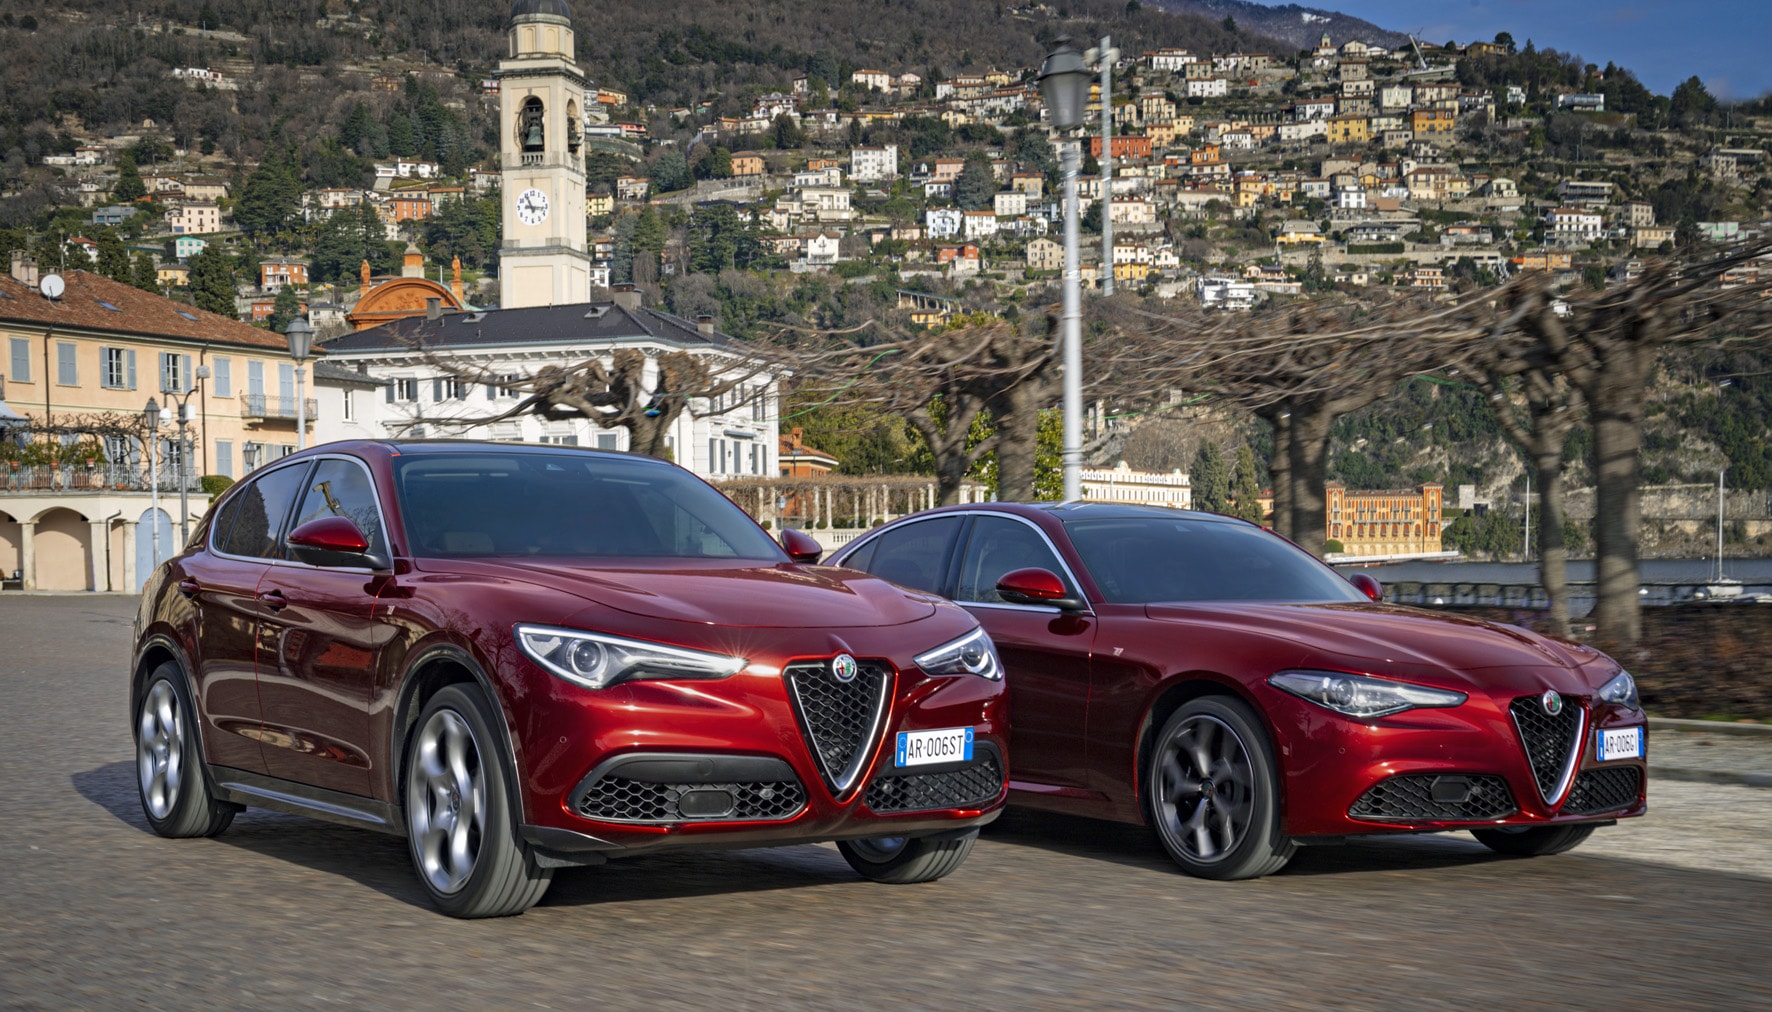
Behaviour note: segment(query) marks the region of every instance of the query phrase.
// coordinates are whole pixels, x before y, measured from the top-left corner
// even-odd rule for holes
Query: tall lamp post
[[[1100,159],[1102,188],[1101,223],[1103,256],[1102,295],[1111,296],[1114,292],[1113,226],[1111,220],[1112,190],[1114,175],[1112,147],[1113,129],[1111,91],[1112,69],[1121,52],[1112,46],[1110,37],[1105,36],[1100,39],[1100,46],[1086,51],[1083,56],[1084,65],[1099,66],[1100,78],[1102,155]]]
[[[189,405],[190,398],[210,375],[210,368],[206,365],[195,368],[195,382],[181,393],[174,390],[163,390],[169,401],[176,397],[179,401],[176,418],[179,434],[178,472],[181,516],[180,527],[181,544],[189,541],[189,510],[188,506],[189,460],[192,453],[192,447],[187,436],[187,427],[192,420]]]
[[[1062,298],[1063,432],[1062,441],[1063,499],[1071,502],[1081,497],[1081,471],[1082,453],[1081,424],[1082,406],[1080,314],[1079,219],[1076,188],[1081,157],[1078,143],[1073,140],[1062,144],[1062,165],[1064,184],[1064,264]],[[1083,124],[1091,76],[1082,54],[1071,45],[1068,37],[1060,37],[1043,65],[1039,77],[1041,93],[1053,125],[1060,133],[1068,133]]]
[[[313,329],[305,317],[297,316],[290,321],[285,330],[289,354],[296,362],[295,375],[298,436],[297,450],[305,449],[305,434],[306,416],[303,386],[305,363],[310,354]]]
[[[153,564],[156,568],[161,560],[158,456],[159,428],[162,416],[161,406],[151,396],[142,412],[147,429],[147,440],[150,456],[149,480],[151,497]]]

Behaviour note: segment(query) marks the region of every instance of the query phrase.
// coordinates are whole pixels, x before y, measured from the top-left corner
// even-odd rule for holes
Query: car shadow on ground
[[[861,881],[832,846],[797,845],[778,848],[643,855],[592,867],[559,869],[542,905],[580,905],[734,894]],[[416,878],[404,838],[261,809],[247,809],[214,842],[360,883],[407,904],[432,909]],[[74,790],[120,822],[144,834],[152,834],[140,807],[133,762],[115,762],[71,776]]]
[[[1151,828],[1013,807],[983,832],[986,840],[1130,866],[1166,870],[1175,867]],[[1285,876],[1325,875],[1470,866],[1500,860],[1514,860],[1491,852],[1464,833],[1394,834],[1351,838],[1346,844],[1302,847],[1279,874]]]

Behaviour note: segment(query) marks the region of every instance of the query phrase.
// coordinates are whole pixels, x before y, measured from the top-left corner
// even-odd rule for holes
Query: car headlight
[[[1638,690],[1633,677],[1628,671],[1621,671],[1598,690],[1598,696],[1602,701],[1625,706],[1632,709],[1640,709],[1640,704]]]
[[[962,637],[915,657],[913,662],[928,675],[941,676],[970,674],[992,680],[1001,680],[1002,673],[994,645],[984,630],[980,628]]]
[[[578,630],[518,624],[515,629],[517,644],[533,661],[567,681],[596,690],[624,681],[643,680],[719,679],[729,677],[746,667],[747,659],[685,649]]]
[[[1269,684],[1338,713],[1355,718],[1375,718],[1418,708],[1440,708],[1461,705],[1468,697],[1464,693],[1351,674],[1315,671],[1284,671],[1269,677]]]

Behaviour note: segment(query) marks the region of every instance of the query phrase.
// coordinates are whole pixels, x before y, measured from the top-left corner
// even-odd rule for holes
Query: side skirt
[[[210,765],[207,770],[221,800],[237,804],[304,816],[344,825],[398,835],[405,831],[402,814],[396,806],[368,798],[313,787],[234,768]]]

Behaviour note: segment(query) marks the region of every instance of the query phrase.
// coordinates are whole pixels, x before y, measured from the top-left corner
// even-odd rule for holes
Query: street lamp
[[[1082,413],[1080,319],[1079,221],[1076,187],[1081,156],[1076,141],[1062,144],[1064,239],[1064,265],[1062,291],[1063,434],[1062,439],[1063,499],[1071,502],[1081,497],[1081,417]],[[1082,125],[1091,76],[1081,53],[1071,46],[1068,37],[1060,37],[1043,65],[1038,79],[1042,96],[1055,130],[1066,134]]]
[[[181,515],[181,544],[189,541],[189,511],[188,506],[189,462],[193,449],[185,431],[192,418],[188,401],[210,375],[210,369],[206,364],[195,368],[195,382],[181,393],[175,390],[163,390],[169,400],[178,397],[178,408],[176,417],[179,433],[178,471]]]
[[[295,316],[285,328],[289,354],[295,361],[298,438],[297,449],[305,449],[305,426],[306,422],[305,401],[303,392],[304,364],[309,355],[313,331],[305,316]]]
[[[148,432],[146,439],[150,453],[149,481],[151,494],[152,540],[154,566],[157,567],[161,560],[158,460],[158,433],[162,414],[161,407],[151,396],[144,409],[143,416]]]
[[[1114,291],[1113,250],[1113,228],[1111,220],[1112,190],[1114,176],[1112,146],[1113,127],[1112,122],[1111,82],[1112,68],[1121,52],[1112,46],[1110,37],[1103,36],[1099,48],[1091,48],[1083,54],[1084,64],[1099,67],[1100,77],[1102,154],[1100,159],[1102,186],[1101,226],[1103,255],[1102,294],[1111,296]]]

